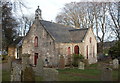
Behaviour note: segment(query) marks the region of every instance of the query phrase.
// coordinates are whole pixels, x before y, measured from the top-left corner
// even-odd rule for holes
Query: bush
[[[109,56],[110,54],[113,59],[115,58],[119,58],[120,56],[120,41],[117,41],[116,44],[109,49]]]
[[[79,54],[73,54],[72,58],[73,56],[73,60],[72,65],[76,67],[78,66],[79,61],[83,61],[84,58],[83,55]]]
[[[2,59],[2,60],[6,60],[7,59],[7,55],[1,55]]]

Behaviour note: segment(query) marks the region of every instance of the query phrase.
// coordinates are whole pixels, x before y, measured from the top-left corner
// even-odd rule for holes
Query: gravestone
[[[24,70],[28,65],[29,67],[29,62],[30,64],[29,60],[30,54],[22,54],[22,70]]]
[[[8,65],[8,71],[11,71],[12,65],[12,59],[9,55],[8,58],[7,65],[8,63],[7,67]]]
[[[103,67],[101,74],[101,81],[112,81],[112,69],[111,68]]]
[[[21,61],[20,60],[16,60],[12,62],[12,66],[11,75],[11,81],[19,81],[20,83],[21,79],[21,68],[22,70]]]
[[[113,69],[118,69],[119,67],[119,60],[118,59],[114,59],[113,62]]]
[[[34,82],[35,80],[35,75],[33,70],[31,66],[30,66],[28,67],[27,67],[23,70],[22,75],[22,81],[30,81]]]
[[[79,62],[78,67],[78,69],[83,69],[84,71],[84,67],[86,65],[82,62]]]
[[[59,61],[59,66],[58,64],[59,69],[64,69],[65,67],[65,60],[63,55],[61,55]]]
[[[56,69],[50,68],[46,68],[44,69],[44,73],[43,77],[44,81],[58,81],[58,71]]]
[[[44,65],[42,57],[38,57],[36,68],[36,75],[43,76],[44,73],[43,68]]]

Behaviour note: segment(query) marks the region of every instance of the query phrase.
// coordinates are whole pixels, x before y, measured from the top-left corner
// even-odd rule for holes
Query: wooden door
[[[35,53],[34,58],[34,65],[37,65],[38,53]]]
[[[79,54],[79,46],[77,44],[74,48],[74,52],[75,54]]]

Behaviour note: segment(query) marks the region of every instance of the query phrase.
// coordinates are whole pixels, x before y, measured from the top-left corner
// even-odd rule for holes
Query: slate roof
[[[72,38],[72,42],[77,43],[82,42],[82,41],[84,38],[88,30],[88,28],[81,28],[83,29],[78,29],[70,30],[70,33]]]
[[[69,30],[74,29],[74,28],[66,26],[59,24],[47,21],[42,20],[40,21],[41,23],[44,27],[55,40],[57,42],[62,42],[66,43],[67,42],[71,42],[71,38],[70,35]]]
[[[87,32],[88,28],[80,29],[76,29],[72,27],[66,26],[60,24],[47,21],[41,20],[40,21],[40,22],[48,32],[55,40],[55,42],[70,43],[70,42],[77,43],[82,42],[82,41],[84,38]]]
[[[22,41],[23,37],[19,37],[10,45],[13,46],[21,46],[22,45]]]

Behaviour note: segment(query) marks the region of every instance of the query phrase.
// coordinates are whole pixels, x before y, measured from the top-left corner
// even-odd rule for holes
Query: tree
[[[20,25],[19,23],[20,28],[18,30],[19,35],[24,36],[25,36],[27,32],[32,24],[34,20],[34,16],[32,15],[27,15],[27,16],[23,14],[24,15],[20,18],[19,19]]]
[[[120,41],[117,41],[116,44],[109,49],[109,56],[110,54],[113,59],[116,58],[120,59],[120,49],[119,51],[120,47]]]
[[[109,3],[107,2],[98,2],[100,3],[94,2],[74,2],[66,4],[61,13],[57,15],[56,20],[57,23],[59,23],[67,25],[74,26],[78,28],[91,28],[89,27],[93,28],[93,31],[96,32],[96,36],[99,43],[100,41],[101,46],[100,44],[100,52],[103,52],[103,48],[104,48],[103,42],[104,42],[106,39],[107,41],[110,36],[108,35],[111,35],[112,31],[110,28],[110,25],[108,25],[113,23],[109,23],[112,21],[109,22],[108,20],[112,20],[110,18],[109,12],[108,14],[109,10]]]
[[[109,12],[111,19],[111,23],[113,24],[110,24],[111,28],[114,32],[118,40],[120,40],[120,2],[112,2],[114,3],[109,3]]]
[[[2,44],[3,47],[2,48],[6,50],[7,50],[8,46],[12,43],[13,43],[13,41],[16,36],[16,28],[18,24],[16,20],[12,15],[12,4],[8,2],[6,2],[2,4],[2,33],[3,41],[2,42],[3,46]]]

